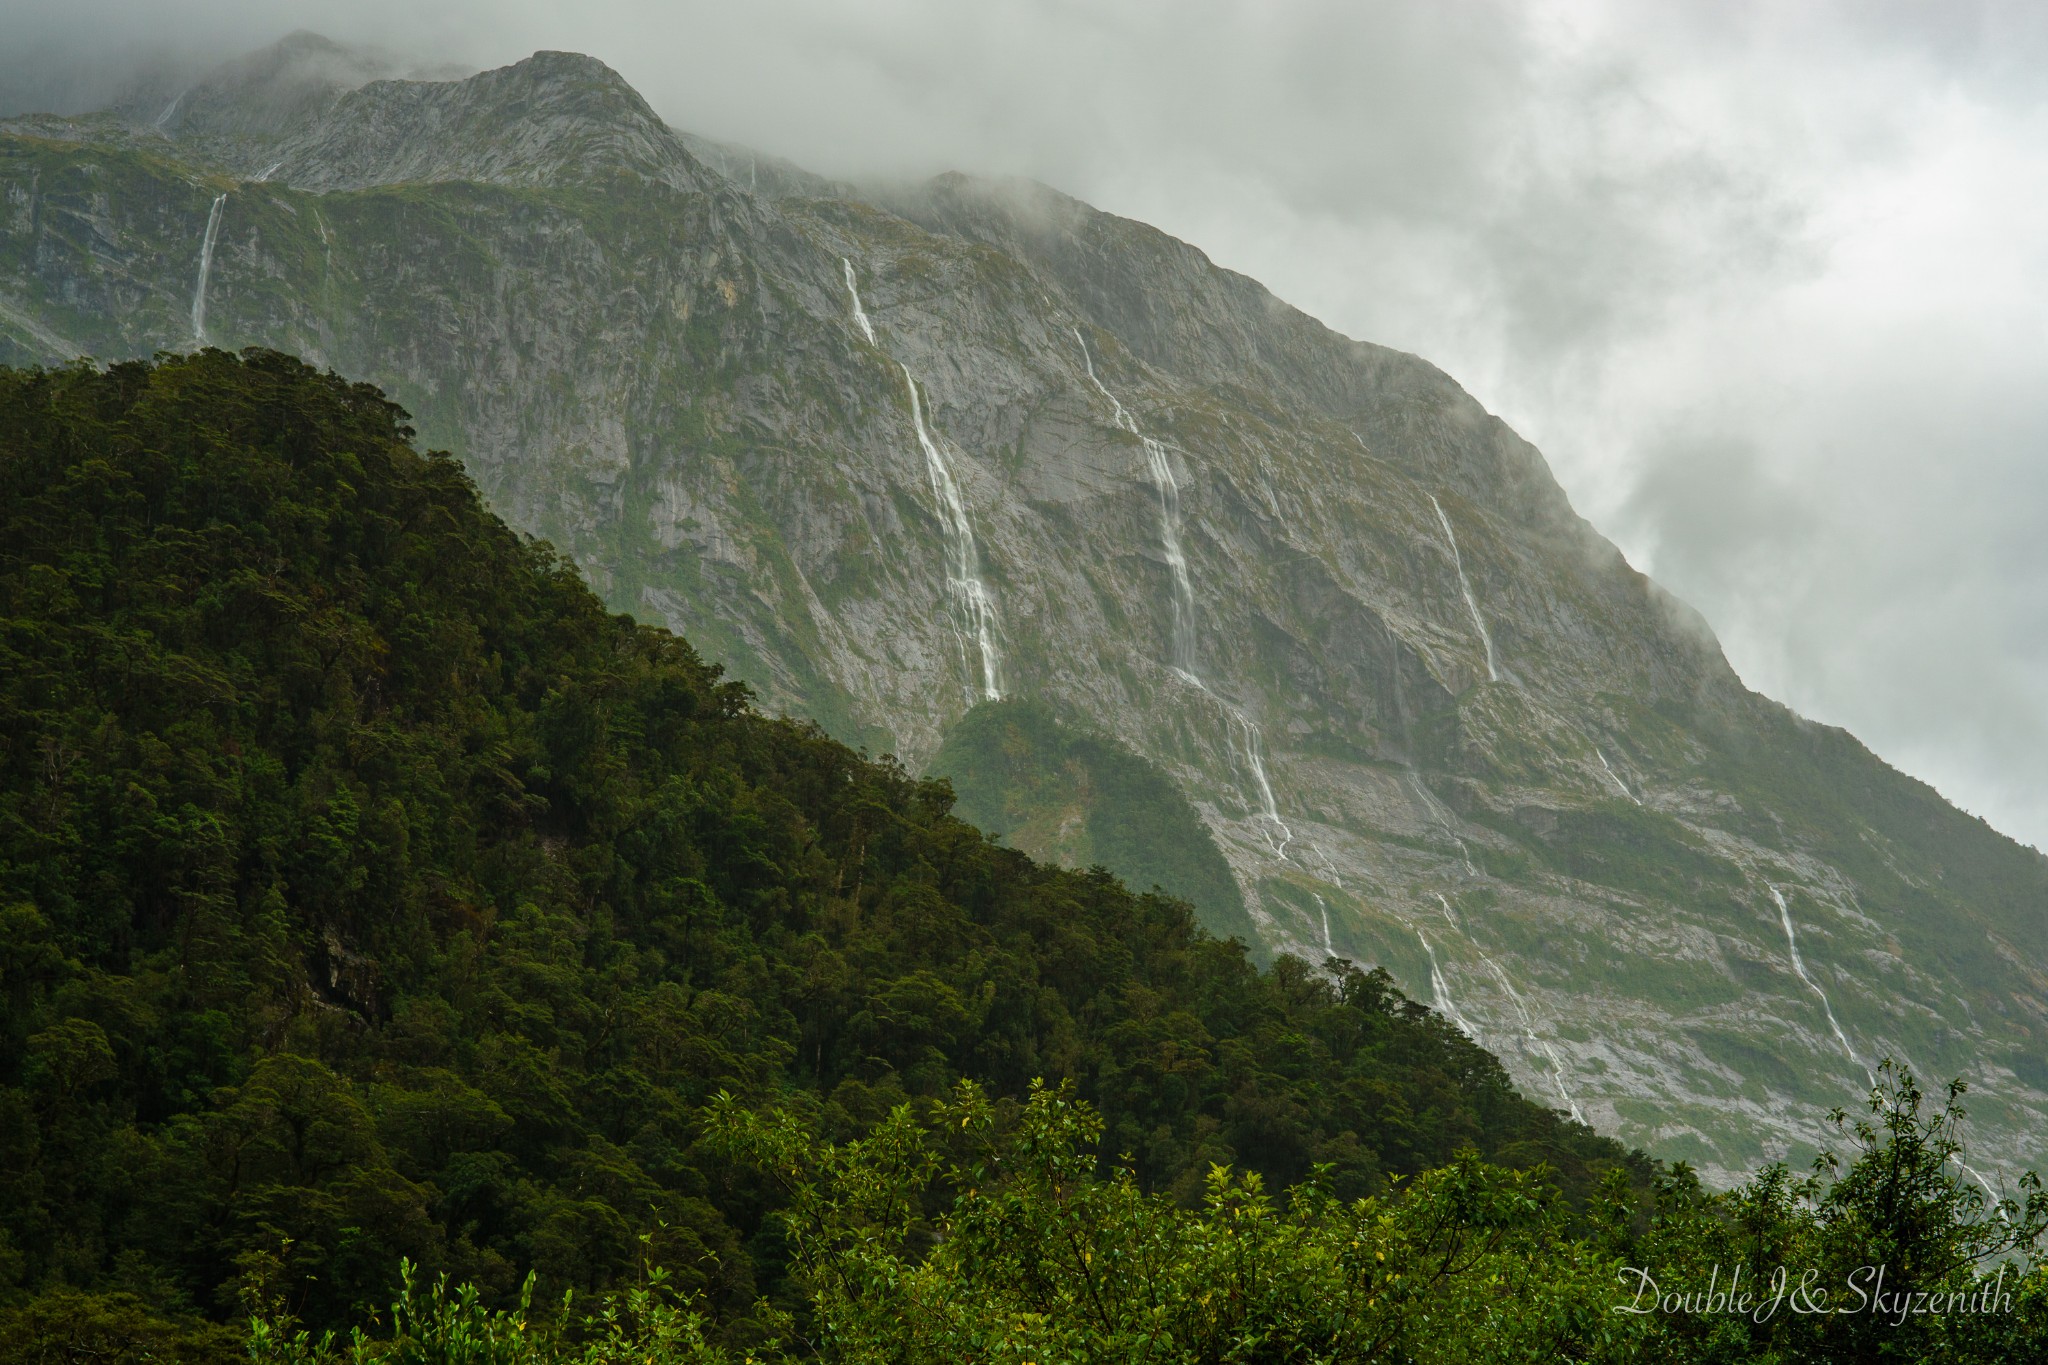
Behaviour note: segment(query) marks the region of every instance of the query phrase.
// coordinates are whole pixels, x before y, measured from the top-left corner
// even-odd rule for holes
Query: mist
[[[389,50],[394,66],[498,66],[544,47],[585,51],[612,64],[679,128],[769,151],[831,176],[1022,175],[1175,233],[1343,332],[1426,355],[1543,449],[1578,507],[1640,566],[1707,616],[1744,680],[1815,718],[1848,727],[1882,755],[2019,839],[2048,845],[2048,512],[2048,82],[2048,10],[2021,3],[1307,3],[1106,5],[1037,0],[988,7],[932,3],[592,4],[568,10],[527,0],[420,7],[378,0],[341,9],[294,3],[0,5],[0,108],[91,109],[144,75],[165,86],[300,27]]]

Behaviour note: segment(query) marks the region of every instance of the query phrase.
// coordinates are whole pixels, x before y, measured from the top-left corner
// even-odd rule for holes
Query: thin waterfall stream
[[[1436,821],[1444,833],[1455,845],[1468,875],[1476,877],[1481,875],[1470,855],[1469,848],[1456,830],[1450,814],[1424,782],[1416,769],[1409,767],[1407,774],[1411,784],[1424,807]]]
[[[875,332],[864,309],[858,292],[855,274],[849,258],[842,257],[842,263],[846,285],[851,299],[853,318],[863,335],[870,345],[878,345]]]
[[[1541,1052],[1550,1062],[1555,1087],[1575,1121],[1586,1123],[1584,1115],[1566,1084],[1564,1064],[1552,1044],[1539,1036],[1534,1028],[1533,1019],[1524,1001],[1496,961],[1481,948],[1468,932],[1464,931],[1452,911],[1446,898],[1440,893],[1435,893],[1446,919],[1471,944],[1514,1006],[1522,1024],[1525,1038],[1532,1050]]]
[[[1820,999],[1828,1024],[1836,1040],[1851,1063],[1864,1070],[1872,1085],[1876,1083],[1875,1075],[1856,1056],[1834,1015],[1826,992],[1807,971],[1797,944],[1795,929],[1786,901],[1776,885],[1766,881],[1766,886],[1778,910],[1782,926],[1787,939],[1790,957],[1795,973]]]
[[[910,400],[914,424],[946,532],[948,555],[948,586],[961,603],[966,619],[966,633],[972,638],[979,657],[981,677],[980,700],[998,700],[1002,696],[999,647],[996,642],[996,616],[993,598],[980,576],[978,549],[958,486],[940,446],[926,425],[916,381],[907,366],[901,366]]]
[[[961,615],[956,627],[968,673],[979,675],[979,684],[969,681],[969,702],[998,700],[1003,696],[998,617],[994,597],[981,574],[978,546],[959,485],[945,453],[944,445],[927,424],[917,381],[907,365],[898,362],[907,390],[915,433],[924,459],[940,521],[946,553],[946,582]],[[875,330],[863,307],[851,259],[841,257],[854,322],[868,343],[879,346]],[[966,660],[970,640],[974,659]]]
[[[1182,545],[1179,489],[1165,445],[1145,435],[1121,401],[1103,384],[1093,367],[1091,351],[1077,326],[1071,330],[1083,355],[1086,375],[1093,387],[1111,404],[1116,427],[1138,440],[1146,456],[1148,474],[1159,499],[1161,548],[1171,576],[1172,611],[1168,666],[1174,675],[1213,701],[1226,714],[1235,738],[1242,735],[1241,752],[1252,781],[1262,819],[1271,827],[1265,838],[1275,859],[1285,861],[1294,834],[1279,814],[1262,755],[1262,729],[1237,706],[1213,692],[1201,678],[1196,665],[1196,612],[1190,572]]]
[[[203,238],[197,280],[191,310],[191,321],[194,346],[204,346],[207,341],[205,326],[208,287],[214,251],[227,194],[222,193],[213,200]]]
[[[1596,747],[1595,752],[1603,769],[1609,778],[1625,797],[1639,806],[1643,805],[1642,800],[1634,794],[1616,773],[1609,763],[1603,751]]]
[[[1458,1009],[1451,997],[1447,982],[1441,970],[1433,947],[1418,925],[1416,931],[1429,961],[1431,985],[1434,1007],[1476,1044],[1482,1044],[1481,1032]]]
[[[1140,441],[1160,504],[1162,552],[1172,577],[1172,630],[1170,642],[1170,666],[1201,687],[1195,664],[1195,604],[1187,562],[1180,541],[1180,493],[1164,445],[1145,435],[1115,395],[1108,390],[1094,371],[1091,353],[1077,327],[1073,332],[1082,350],[1087,377],[1099,393],[1111,403],[1117,427]]]
[[[1462,563],[1462,558],[1454,531],[1446,513],[1433,493],[1429,498],[1448,542],[1462,595],[1483,645],[1486,668],[1489,682],[1499,682],[1494,645]]]

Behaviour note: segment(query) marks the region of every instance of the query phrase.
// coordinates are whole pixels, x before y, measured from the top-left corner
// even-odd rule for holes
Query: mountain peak
[[[588,78],[598,80],[630,92],[631,86],[608,64],[590,55],[566,50],[540,49],[526,58],[498,70],[546,79]]]
[[[457,181],[516,184],[568,183],[625,174],[682,188],[701,188],[704,173],[682,143],[624,78],[602,61],[579,53],[544,50],[516,63],[456,80],[374,80],[345,94],[324,118],[282,147],[278,177],[302,188],[332,191],[395,183]]]

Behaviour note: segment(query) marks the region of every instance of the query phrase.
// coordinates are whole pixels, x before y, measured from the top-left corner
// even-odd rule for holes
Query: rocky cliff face
[[[600,62],[554,53],[461,81],[347,81],[325,49],[314,65],[276,54],[246,85],[290,106],[267,135],[224,94],[179,121],[13,119],[0,141],[0,359],[20,364],[209,344],[284,348],[391,389],[515,525],[556,541],[619,609],[674,626],[779,706],[920,769],[968,709],[994,695],[1036,698],[1110,732],[1180,784],[1232,868],[1263,950],[1380,963],[1496,1050],[1527,1089],[1630,1141],[1721,1175],[1811,1148],[1822,1110],[1854,1100],[1880,1055],[1974,1084],[1975,1165],[1991,1176],[2038,1159],[2048,1092],[2048,865],[1880,763],[1845,733],[1811,725],[1740,687],[1707,630],[1575,515],[1538,454],[1425,361],[1339,336],[1183,243],[1037,187],[947,177],[923,186],[855,190],[670,130]]]

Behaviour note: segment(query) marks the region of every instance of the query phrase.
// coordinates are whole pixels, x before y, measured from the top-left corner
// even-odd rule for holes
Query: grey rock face
[[[1854,1102],[1880,1055],[1974,1084],[1974,1166],[2011,1172],[2038,1158],[2048,1097],[2048,866],[1831,731],[1742,689],[1701,620],[1638,573],[1573,511],[1537,452],[1423,360],[1339,336],[1183,243],[1038,187],[965,180],[857,191],[668,130],[614,74],[589,58],[546,54],[469,80],[356,85],[261,145],[92,120],[21,123],[0,140],[0,360],[132,355],[185,344],[208,208],[225,192],[204,315],[220,343],[283,348],[387,387],[415,412],[425,438],[456,451],[503,516],[562,547],[618,609],[670,624],[780,707],[920,768],[981,690],[948,531],[902,377],[909,369],[974,539],[1008,691],[1073,707],[1158,764],[1188,793],[1241,883],[1264,952],[1372,962],[1482,1035],[1529,1092],[1716,1179],[1812,1148],[1824,1109]],[[849,264],[874,340],[855,321]]]

